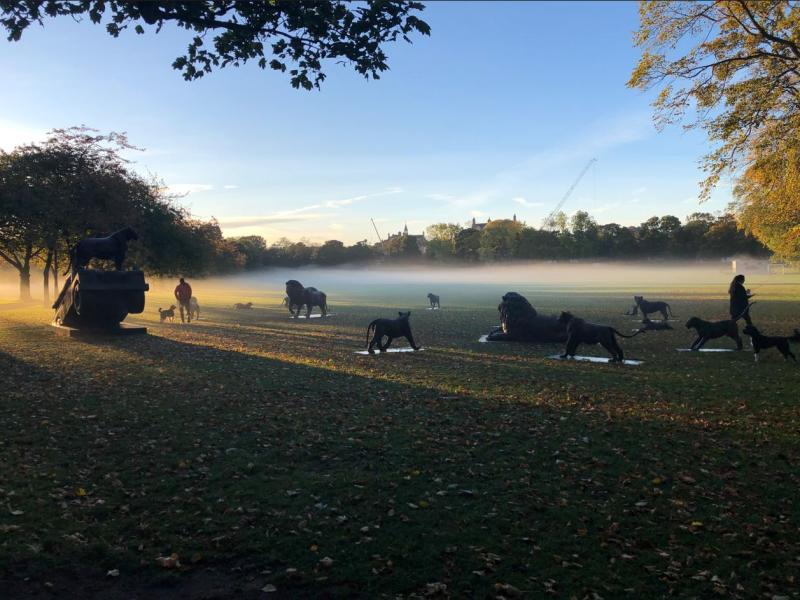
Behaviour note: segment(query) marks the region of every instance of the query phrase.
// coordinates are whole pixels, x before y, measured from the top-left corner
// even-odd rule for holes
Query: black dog
[[[790,357],[796,362],[796,357],[792,352],[789,345],[789,341],[800,342],[800,330],[794,329],[794,336],[766,336],[760,333],[758,329],[753,325],[748,325],[743,329],[743,333],[750,336],[754,355],[754,359],[757,363],[759,359],[759,352],[763,349],[768,349],[774,347],[778,349],[787,361]]]
[[[649,301],[644,299],[643,296],[634,296],[635,303],[631,310],[627,314],[635,316],[639,310],[645,319],[649,314],[659,312],[665,321],[670,317],[674,316],[668,303],[661,301]]]
[[[738,332],[737,320],[732,319],[721,321],[711,322],[703,320],[697,317],[692,317],[686,323],[686,329],[695,329],[698,336],[691,345],[690,349],[697,352],[707,341],[725,336],[729,337],[735,341],[737,345],[737,350],[742,350],[743,344]]]
[[[578,345],[582,343],[591,344],[601,344],[611,355],[612,362],[622,362],[624,358],[623,351],[616,339],[615,334],[625,338],[631,338],[645,331],[641,329],[632,335],[626,335],[609,326],[592,324],[574,316],[568,312],[562,312],[557,321],[566,326],[567,338],[565,351],[561,358],[574,357]]]
[[[374,353],[373,347],[377,345],[380,352],[385,352],[395,338],[401,337],[405,337],[414,350],[418,350],[418,346],[415,343],[410,327],[409,319],[410,315],[410,312],[398,312],[399,318],[395,319],[390,319],[380,318],[373,321],[369,324],[367,331],[368,353]],[[383,346],[382,341],[384,337],[388,337],[388,341]],[[370,331],[375,331],[371,340],[370,339]]]

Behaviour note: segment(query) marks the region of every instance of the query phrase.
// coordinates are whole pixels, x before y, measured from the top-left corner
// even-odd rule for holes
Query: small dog
[[[789,342],[800,342],[800,330],[794,329],[794,336],[766,336],[760,333],[758,329],[753,325],[748,325],[743,329],[743,333],[750,336],[754,355],[754,360],[758,363],[760,349],[768,349],[774,347],[778,349],[787,361],[790,357],[796,362],[796,358],[790,349]]]
[[[175,312],[176,306],[172,304],[169,309],[163,309],[159,307],[158,310],[160,317],[160,322],[162,323],[169,319],[170,322],[174,321]]]
[[[252,302],[248,302],[246,303],[236,303],[234,304],[234,308],[238,310],[248,310],[252,309],[253,304]]]

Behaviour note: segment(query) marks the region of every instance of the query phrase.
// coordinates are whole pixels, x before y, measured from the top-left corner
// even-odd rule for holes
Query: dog
[[[374,320],[368,325],[366,338],[367,342],[367,349],[370,354],[374,353],[374,347],[377,345],[379,351],[384,352],[388,349],[394,339],[400,337],[405,337],[408,341],[411,347],[415,350],[419,349],[415,342],[409,323],[410,311],[406,312],[398,312],[399,317],[396,319],[379,318]],[[383,345],[382,341],[384,337],[388,338],[387,342]],[[372,339],[370,341],[370,335],[373,331]]]
[[[670,317],[674,316],[668,303],[661,301],[649,301],[644,299],[643,296],[634,296],[635,303],[632,310],[632,315],[637,315],[637,310],[641,312],[643,317],[647,318],[649,314],[659,312],[665,321]]]
[[[253,304],[252,302],[248,302],[246,303],[236,303],[234,304],[234,308],[238,310],[248,310],[252,309]]]
[[[748,325],[743,329],[743,333],[750,336],[755,362],[759,362],[759,354],[762,349],[768,349],[774,347],[778,349],[786,361],[790,358],[796,362],[796,356],[792,353],[789,342],[800,342],[800,330],[794,329],[794,336],[766,336],[760,333],[758,329],[753,325]]]
[[[160,317],[160,322],[162,323],[169,319],[170,322],[174,321],[175,312],[176,306],[172,305],[167,309],[163,309],[159,307],[158,310]]]
[[[199,319],[200,309],[198,301],[196,297],[192,296],[189,302],[189,314],[190,318]]]
[[[733,319],[713,322],[706,321],[697,317],[691,317],[685,324],[687,329],[695,329],[697,333],[697,337],[692,344],[690,348],[693,352],[699,350],[704,346],[707,341],[725,336],[729,337],[737,343],[737,350],[742,350],[743,346],[742,340],[739,335],[737,321]]]
[[[685,325],[687,329],[695,329],[698,336],[689,348],[694,351],[700,350],[707,341],[725,336],[729,337],[735,341],[737,345],[737,350],[742,350],[743,344],[739,335],[737,322],[746,314],[754,303],[750,303],[737,317],[727,320],[711,322],[696,317],[692,317],[687,321]]]
[[[565,325],[567,333],[566,347],[564,353],[559,357],[564,358],[574,357],[577,348],[581,343],[590,344],[601,344],[611,355],[611,362],[624,362],[624,353],[616,339],[615,334],[625,338],[631,338],[644,332],[643,328],[631,335],[624,334],[610,326],[588,323],[583,319],[575,317],[570,312],[562,312],[558,319],[559,323]]]
[[[428,293],[427,296],[429,300],[431,309],[434,309],[441,308],[440,301],[440,297],[437,295],[432,293]]]

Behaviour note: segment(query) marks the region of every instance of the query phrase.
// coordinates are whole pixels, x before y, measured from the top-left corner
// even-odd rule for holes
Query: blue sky
[[[599,158],[567,202],[565,211],[588,210],[598,221],[636,224],[653,215],[672,214],[682,218],[697,210],[716,212],[730,201],[730,186],[723,185],[709,202],[698,205],[699,158],[709,149],[702,132],[686,132],[679,126],[657,133],[652,125],[649,95],[624,87],[638,56],[631,40],[638,20],[636,3],[447,3],[430,3],[422,16],[432,26],[432,36],[388,47],[390,70],[378,81],[369,81],[333,63],[321,91],[297,91],[283,75],[251,65],[218,71],[190,84],[169,66],[188,44],[188,33],[168,25],[161,34],[108,36],[102,28],[61,18],[30,29],[19,43],[1,42],[0,148],[38,139],[50,128],[84,124],[106,131],[127,131],[131,142],[147,150],[134,156],[136,170],[157,175],[175,191],[189,192],[181,201],[199,218],[217,217],[227,236],[261,234],[273,243],[278,237],[376,241],[369,217],[373,217],[383,235],[400,230],[406,221],[412,234],[432,223],[516,216],[535,226],[552,209],[590,158]]]

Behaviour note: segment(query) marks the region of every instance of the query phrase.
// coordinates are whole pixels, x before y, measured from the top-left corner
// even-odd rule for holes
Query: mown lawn
[[[769,350],[757,366],[749,352],[691,355],[675,352],[692,340],[681,322],[690,315],[721,317],[725,314],[724,286],[667,285],[650,291],[669,300],[680,319],[673,332],[655,332],[622,342],[628,356],[646,361],[639,367],[556,362],[544,358],[559,346],[476,343],[497,321],[496,305],[503,291],[518,289],[543,313],[566,309],[627,331],[636,324],[620,314],[630,306],[633,289],[608,288],[442,285],[442,311],[424,311],[426,288],[422,284],[328,291],[335,316],[326,321],[289,321],[279,291],[207,290],[197,281],[203,319],[190,325],[157,323],[156,305],[167,306],[167,296],[151,293],[146,314],[129,320],[150,325],[150,336],[82,341],[55,337],[48,325],[50,310],[7,304],[0,312],[0,596],[133,598],[472,597],[646,598],[681,597],[800,598],[800,368]],[[787,277],[762,282],[754,319],[766,332],[787,334],[800,324],[800,280]],[[411,307],[413,328],[425,352],[368,357],[354,355],[364,344],[368,321]],[[253,311],[233,311],[230,304],[250,299],[257,303]],[[157,562],[175,553],[181,567]]]

